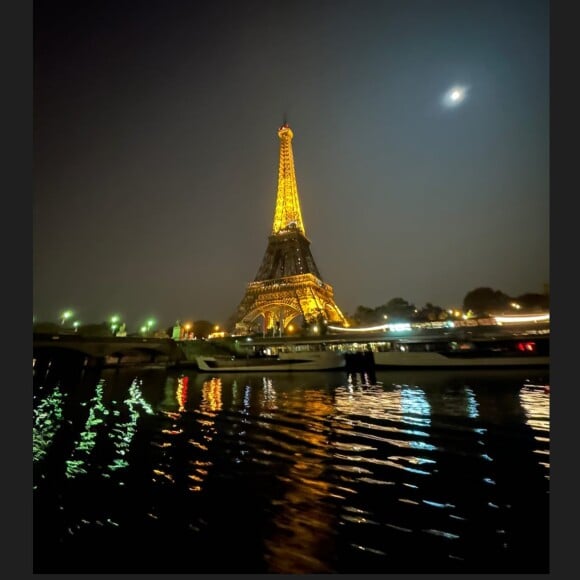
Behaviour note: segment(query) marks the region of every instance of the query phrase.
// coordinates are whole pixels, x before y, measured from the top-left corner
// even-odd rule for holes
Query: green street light
[[[65,311],[64,311],[61,316],[61,323],[63,326],[67,319],[68,319],[73,316],[73,312],[69,310]]]
[[[117,315],[113,315],[110,320],[111,324],[111,332],[114,336],[115,334],[115,332],[118,326],[118,321],[119,323],[120,317]]]

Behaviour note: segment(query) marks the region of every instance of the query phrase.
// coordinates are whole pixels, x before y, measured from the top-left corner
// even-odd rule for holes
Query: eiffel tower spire
[[[305,236],[305,230],[302,218],[295,173],[292,145],[293,132],[284,119],[284,124],[278,129],[278,136],[280,140],[280,146],[278,180],[277,195],[272,234],[277,234],[284,230],[295,229]]]

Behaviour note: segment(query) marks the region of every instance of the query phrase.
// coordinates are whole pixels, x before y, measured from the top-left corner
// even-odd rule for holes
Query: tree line
[[[549,310],[549,294],[527,293],[517,296],[510,296],[501,291],[486,287],[478,287],[468,292],[463,299],[461,315],[466,314],[471,317],[485,317],[508,313],[517,314],[545,312]],[[353,324],[363,326],[383,323],[387,320],[394,323],[399,322],[425,322],[442,321],[458,317],[456,312],[428,302],[424,306],[419,307],[401,297],[395,297],[385,303],[374,308],[362,305],[358,306],[353,314],[348,317]]]

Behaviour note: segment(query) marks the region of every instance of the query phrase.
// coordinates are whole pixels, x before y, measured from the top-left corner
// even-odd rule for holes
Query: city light
[[[527,315],[499,316],[494,317],[497,323],[511,323],[534,322],[541,322],[548,321],[550,318],[549,312],[548,314],[531,315]]]
[[[66,321],[67,320],[72,317],[73,313],[71,310],[66,310],[68,311],[64,311],[61,316],[61,325],[64,325]]]
[[[111,326],[111,333],[114,334],[119,322],[120,318],[118,315],[114,315],[110,318]]]
[[[346,332],[366,332],[383,330],[384,331],[388,330],[395,331],[406,331],[411,330],[411,323],[389,323],[375,326],[354,328],[346,328],[329,325],[328,328],[332,330],[336,330]]]

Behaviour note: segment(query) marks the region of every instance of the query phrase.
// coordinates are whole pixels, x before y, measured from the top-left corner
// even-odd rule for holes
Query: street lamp
[[[64,325],[67,319],[68,319],[73,316],[73,312],[69,310],[65,311],[64,311],[61,316],[61,325]]]
[[[77,332],[80,325],[80,323],[77,319],[77,321],[74,321],[73,324],[74,331]]]
[[[113,315],[110,320],[111,324],[111,331],[114,336],[115,332],[115,331],[117,327],[117,324],[119,321],[120,320],[118,315]]]
[[[155,320],[153,319],[148,319],[145,324],[146,325],[142,327],[142,332],[147,334],[151,333],[152,327],[154,326],[155,322]]]

